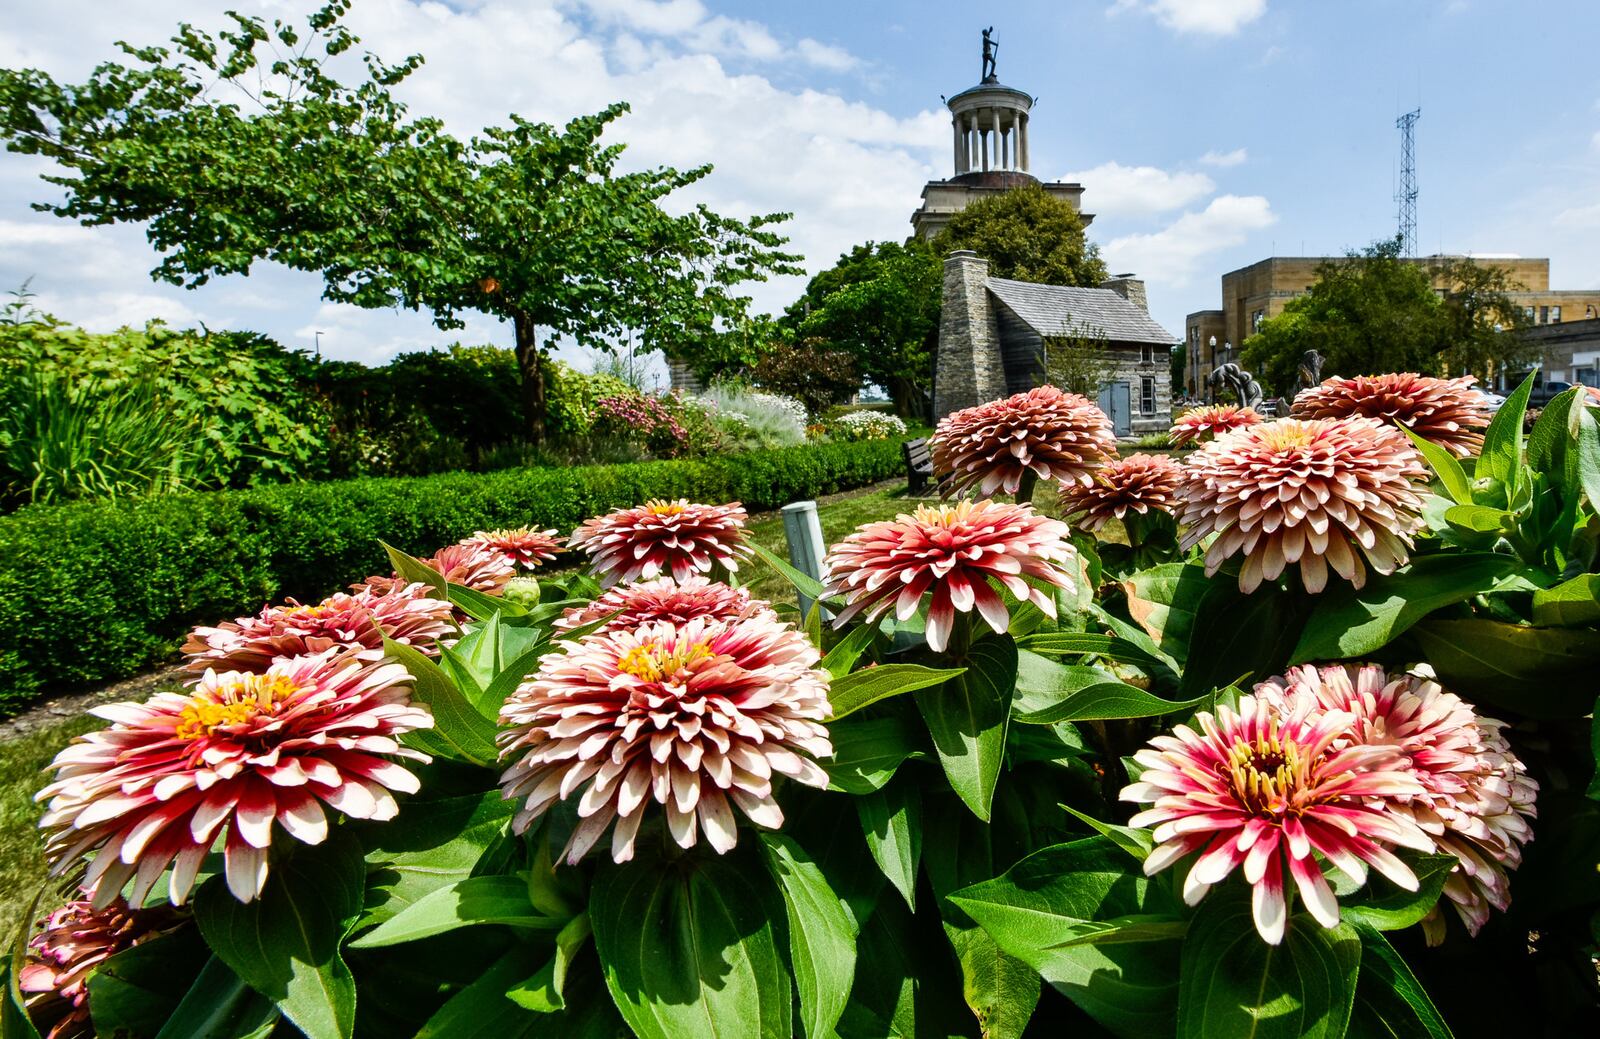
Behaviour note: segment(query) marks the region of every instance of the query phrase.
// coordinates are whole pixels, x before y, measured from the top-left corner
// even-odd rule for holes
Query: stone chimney
[[[1006,382],[1000,347],[997,321],[987,288],[988,261],[969,250],[954,250],[944,262],[942,303],[934,391],[934,421],[951,413],[1005,396]]]
[[[1114,291],[1141,309],[1148,313],[1148,305],[1144,281],[1130,272],[1116,275],[1102,282],[1100,287]]]

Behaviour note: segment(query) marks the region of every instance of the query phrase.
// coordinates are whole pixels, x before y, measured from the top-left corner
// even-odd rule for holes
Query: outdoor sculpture
[[[1322,372],[1323,358],[1314,348],[1304,352],[1298,368],[1296,392],[1300,390],[1319,385],[1322,381]]]
[[[1214,397],[1219,389],[1229,389],[1235,394],[1241,406],[1254,408],[1260,405],[1264,395],[1261,387],[1249,371],[1242,370],[1237,363],[1227,362],[1213,369],[1207,381]]]
[[[997,82],[996,63],[996,56],[998,48],[998,43],[992,39],[993,26],[982,31],[982,82]]]

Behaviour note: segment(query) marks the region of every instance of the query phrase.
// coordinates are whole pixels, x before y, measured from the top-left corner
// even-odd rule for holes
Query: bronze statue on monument
[[[996,71],[996,56],[998,48],[998,42],[992,39],[993,26],[982,30],[982,83],[998,83]]]

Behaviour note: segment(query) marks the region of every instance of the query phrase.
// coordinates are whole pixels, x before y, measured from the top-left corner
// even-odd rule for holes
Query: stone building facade
[[[1344,257],[1313,256],[1309,257],[1272,257],[1221,275],[1221,309],[1197,311],[1186,316],[1184,341],[1187,347],[1186,386],[1192,394],[1203,390],[1206,376],[1216,365],[1228,360],[1237,360],[1241,344],[1259,328],[1260,323],[1281,313],[1290,300],[1305,294],[1317,279],[1316,268],[1327,262],[1337,262]],[[1578,290],[1551,290],[1548,258],[1480,257],[1478,263],[1506,268],[1511,282],[1523,288],[1509,295],[1523,307],[1529,322],[1537,326],[1600,317],[1600,289]],[[1437,255],[1411,258],[1406,261],[1432,268],[1462,256]],[[1436,291],[1449,289],[1442,277],[1434,277]]]
[[[1563,382],[1591,387],[1600,387],[1600,317],[1591,316],[1586,319],[1539,324],[1524,331],[1521,338],[1538,347],[1540,353],[1539,366],[1542,377],[1540,381]],[[1508,390],[1519,384],[1527,372],[1505,372],[1496,381],[1501,388]]]
[[[1096,342],[1094,360],[1100,379],[1098,402],[1111,418],[1120,437],[1167,431],[1171,423],[1169,356],[1178,340],[1149,317],[1144,283],[1131,275],[1119,275],[1094,288],[1052,286],[989,277],[988,261],[969,250],[957,250],[945,260],[940,331],[935,374],[934,406],[936,419],[958,410],[1026,390],[1046,382],[1052,344]]]

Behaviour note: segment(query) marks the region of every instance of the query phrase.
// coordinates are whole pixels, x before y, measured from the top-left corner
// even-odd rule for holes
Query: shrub
[[[847,351],[831,348],[823,340],[812,338],[797,344],[781,340],[770,344],[757,362],[751,374],[756,385],[773,392],[789,395],[801,401],[810,413],[819,413],[831,406],[846,402],[862,387],[862,376],[853,356]]]
[[[836,439],[851,442],[903,437],[908,429],[902,419],[890,413],[861,410],[847,412],[828,424],[828,433]]]
[[[701,395],[701,399],[711,404],[722,415],[737,415],[746,431],[743,447],[768,448],[800,444],[805,441],[806,410],[804,405],[796,399],[728,383],[719,383],[712,386]]]
[[[866,485],[897,475],[902,465],[897,446],[881,442],[861,445],[820,445],[698,460],[406,478],[375,478],[160,497],[127,505],[84,503],[55,507],[31,506],[0,522],[0,712],[14,712],[39,688],[121,678],[172,657],[180,638],[191,626],[257,609],[267,599],[321,597],[360,576],[387,568],[379,540],[424,553],[480,529],[526,525],[568,530],[591,515],[654,498],[692,497],[708,501],[741,501],[752,510],[774,509],[788,502]]]

